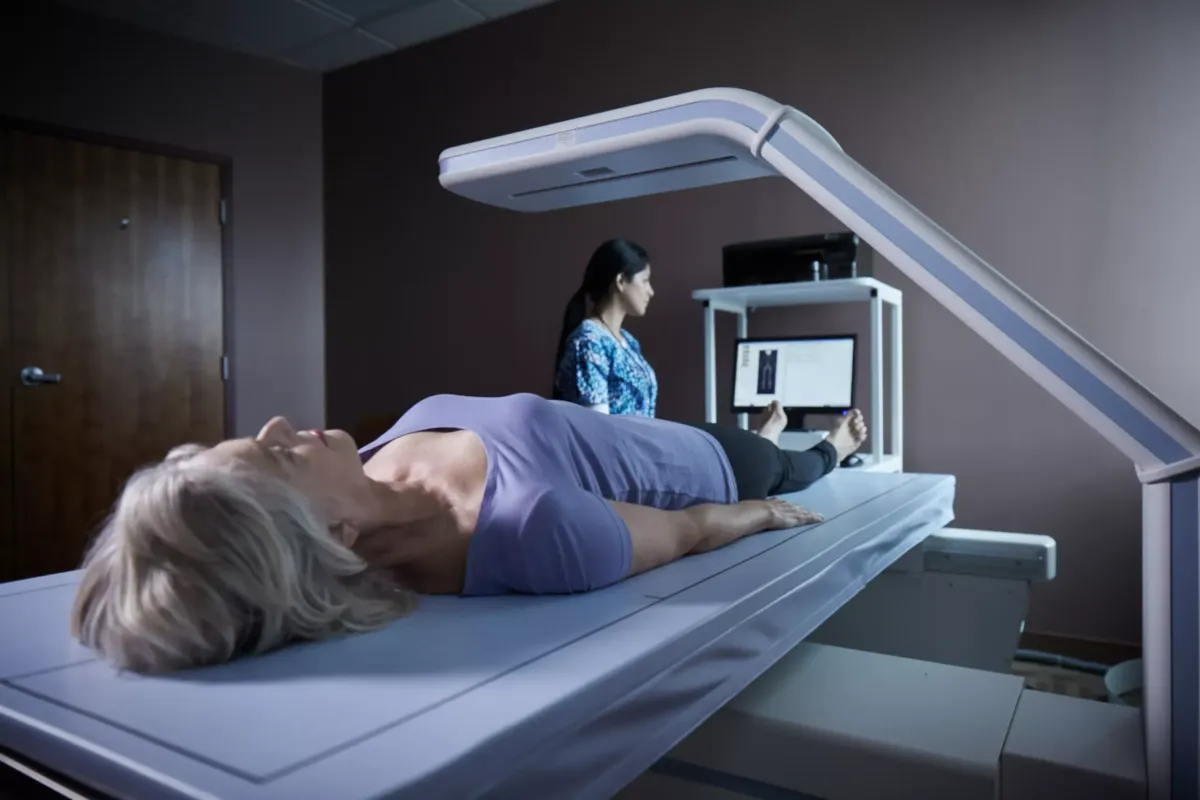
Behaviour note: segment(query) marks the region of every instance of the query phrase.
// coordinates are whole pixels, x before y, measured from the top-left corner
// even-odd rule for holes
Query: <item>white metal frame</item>
[[[704,304],[705,380],[705,419],[712,424],[718,420],[715,313],[721,311],[736,315],[738,337],[747,337],[749,312],[757,308],[860,302],[868,302],[870,321],[870,394],[871,406],[869,426],[875,451],[863,457],[864,466],[878,470],[903,472],[903,418],[902,291],[872,278],[851,278],[818,281],[698,290],[691,296]],[[888,445],[884,447],[884,375],[883,308],[886,304],[891,307],[888,356],[891,363],[891,405],[886,433]],[[747,414],[738,414],[738,425],[744,429],[748,427]]]
[[[739,89],[705,89],[447,150],[438,159],[442,186],[479,202],[522,211],[545,211],[773,175],[782,176],[796,185],[1131,459],[1143,484],[1143,592],[1146,754],[1150,797],[1200,800],[1200,431],[1097,349],[847,155],[827,131],[806,115],[764,96]]]

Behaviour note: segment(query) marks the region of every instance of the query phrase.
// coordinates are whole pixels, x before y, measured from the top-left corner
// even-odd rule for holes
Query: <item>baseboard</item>
[[[1141,646],[1133,644],[1066,636],[1058,634],[1027,631],[1020,636],[1020,648],[1045,652],[1098,663],[1113,665],[1141,657]]]

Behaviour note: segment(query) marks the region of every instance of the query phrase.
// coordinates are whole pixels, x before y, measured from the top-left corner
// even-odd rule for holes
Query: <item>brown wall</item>
[[[320,425],[324,418],[324,368],[321,86],[320,76],[61,9],[43,1],[7,5],[0,26],[0,115],[224,156],[232,159],[232,239],[227,327],[229,331],[233,388],[231,408],[233,428],[241,434],[255,430],[271,415],[283,413],[302,426]]]
[[[726,84],[752,89],[802,108],[828,127],[846,150],[1191,418],[1200,420],[1200,372],[1195,367],[1197,265],[1191,236],[1200,217],[1200,90],[1200,14],[1195,3],[1059,0],[782,2],[778,0],[566,0],[480,29],[332,74],[325,83],[328,402],[331,422],[349,427],[375,414],[394,414],[431,392],[493,393],[547,390],[561,312],[595,243],[614,234],[632,237],[652,250],[657,294],[649,317],[632,326],[661,375],[663,417],[702,417],[701,312],[688,293],[720,282],[720,246],[733,241],[830,229],[832,221],[801,193],[779,182],[756,182],[527,217],[472,204],[438,188],[436,158],[441,148],[695,88]],[[1060,542],[1060,576],[1036,591],[1031,629],[1135,642],[1140,636],[1139,484],[1124,458],[890,266],[880,276],[905,290],[906,435],[908,468],[959,476],[958,525],[1051,534]],[[849,329],[866,311],[846,309],[822,317],[811,311],[779,312],[754,323],[754,330]]]

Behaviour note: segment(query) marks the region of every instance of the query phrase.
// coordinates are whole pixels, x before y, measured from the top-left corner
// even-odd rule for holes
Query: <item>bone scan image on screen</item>
[[[784,408],[839,411],[852,408],[856,341],[854,336],[844,336],[765,339],[741,339],[737,341],[733,405],[736,410],[761,409],[778,399]]]

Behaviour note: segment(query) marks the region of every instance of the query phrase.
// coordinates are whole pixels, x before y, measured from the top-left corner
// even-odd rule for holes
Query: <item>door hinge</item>
[[[221,376],[223,381],[229,381],[229,358],[227,355],[223,355],[220,362]]]
[[[220,225],[225,225],[227,221],[227,206],[226,201],[223,197],[219,202],[218,217]]]

